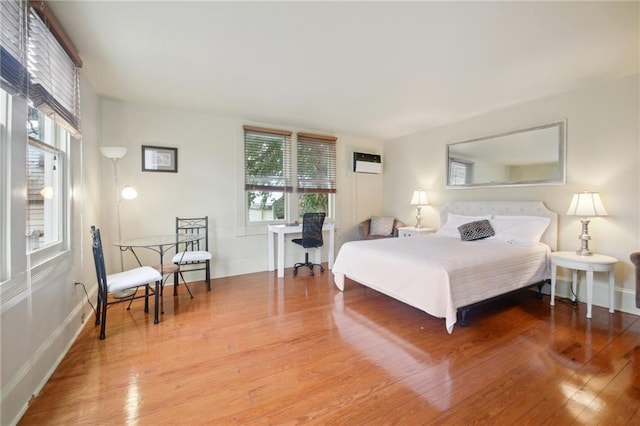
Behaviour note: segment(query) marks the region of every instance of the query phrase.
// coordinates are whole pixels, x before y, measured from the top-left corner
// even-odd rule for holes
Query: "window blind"
[[[293,192],[291,166],[291,132],[250,126],[243,126],[244,131],[245,175],[245,190],[256,191]]]
[[[336,144],[337,138],[330,136],[317,135],[305,133],[297,133],[297,174],[298,192],[305,193],[336,193]]]
[[[11,0],[7,1],[0,1],[0,80],[3,88],[12,94],[27,95],[28,79],[26,60],[26,42],[27,38],[26,3],[22,0]]]
[[[46,114],[51,115],[58,123],[77,136],[80,131],[79,78],[77,67],[32,7],[29,13],[28,68],[30,77],[29,92],[29,98],[34,106]]]

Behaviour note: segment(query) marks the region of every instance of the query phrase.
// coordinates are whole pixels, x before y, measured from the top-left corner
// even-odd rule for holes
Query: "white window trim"
[[[64,156],[63,160],[59,160],[60,199],[61,203],[60,217],[58,217],[58,241],[47,245],[30,252],[32,266],[37,265],[41,265],[54,258],[65,251],[69,250],[69,226],[70,220],[69,216],[70,208],[70,186],[71,182],[70,175],[70,159],[68,154],[70,149],[70,140],[62,141],[59,132],[55,132],[55,142],[52,148],[57,152],[59,157]],[[47,145],[38,143],[40,145]]]
[[[0,296],[0,306],[5,309],[6,302],[20,295],[26,287],[27,264],[26,259],[26,240],[25,236],[26,222],[25,205],[26,189],[26,178],[25,167],[27,131],[27,103],[25,98],[18,96],[6,96],[8,125],[6,131],[6,160],[10,164],[5,168],[6,178],[3,182],[4,198],[4,207],[0,213],[5,231],[3,245],[5,250],[4,263],[5,267]]]
[[[8,126],[10,118],[11,104],[10,98],[4,91],[0,91],[0,111],[6,112],[0,118],[0,159],[2,159],[2,164],[0,164],[0,182],[4,183],[0,187],[0,284],[8,279],[10,272],[10,226],[9,219],[10,215],[8,209],[9,204],[7,199],[11,186],[10,173],[11,167],[9,145],[9,130]]]

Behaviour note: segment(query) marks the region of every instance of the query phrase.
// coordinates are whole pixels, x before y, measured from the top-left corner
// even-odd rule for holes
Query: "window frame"
[[[328,136],[302,132],[297,132],[295,141],[296,149],[296,178],[295,182],[297,190],[295,192],[295,216],[296,220],[301,220],[303,212],[300,208],[301,198],[307,195],[326,194],[327,200],[326,219],[334,219],[334,211],[335,197],[337,182],[337,138],[333,136]],[[310,180],[305,178],[300,171],[300,165],[305,159],[300,154],[303,148],[315,152],[315,156],[321,159],[315,163],[326,167],[326,175],[321,175],[309,173],[307,178],[314,177]]]
[[[10,260],[9,256],[10,250],[10,226],[8,218],[8,208],[9,204],[8,195],[11,186],[10,173],[11,162],[9,156],[10,155],[8,142],[10,137],[9,131],[10,113],[12,105],[11,98],[5,91],[0,89],[0,182],[4,182],[0,187],[0,284],[9,278],[10,270]]]
[[[37,265],[47,261],[68,250],[70,238],[69,232],[70,226],[70,184],[71,186],[69,156],[71,140],[71,135],[57,121],[51,120],[51,134],[50,139],[45,136],[45,142],[29,135],[25,144],[25,148],[28,152],[29,146],[33,146],[38,149],[47,151],[57,156],[57,167],[58,174],[57,178],[58,188],[57,212],[54,214],[57,228],[57,239],[47,244],[32,250],[27,240],[26,245],[26,253],[30,255],[32,264]],[[28,198],[25,203],[25,214],[24,233],[26,234],[27,227],[28,205]],[[25,177],[27,174],[26,155],[25,157]]]
[[[292,149],[292,131],[244,125],[242,142],[243,158],[242,166],[243,174],[243,209],[245,226],[249,227],[262,226],[270,224],[285,223],[290,219],[291,195],[293,190],[293,186],[292,182],[294,174],[294,168],[295,154]],[[282,161],[282,176],[275,178],[282,181],[278,184],[273,183],[270,185],[265,183],[259,178],[266,179],[268,176],[252,175],[247,172],[247,143],[250,137],[255,138],[264,137],[266,138],[281,139]],[[284,217],[281,219],[257,220],[251,220],[250,216],[251,212],[250,206],[248,202],[248,194],[251,192],[283,193],[284,198]]]
[[[26,287],[26,276],[31,274],[29,268],[34,269],[27,260],[25,231],[26,219],[26,172],[27,102],[24,97],[12,94],[0,88],[5,96],[6,106],[5,116],[6,120],[4,152],[5,153],[2,176],[7,179],[2,181],[3,199],[4,205],[0,215],[3,225],[2,245],[4,250],[3,257],[3,269],[0,282],[4,296],[0,298],[0,309],[5,309],[21,301],[22,290]]]

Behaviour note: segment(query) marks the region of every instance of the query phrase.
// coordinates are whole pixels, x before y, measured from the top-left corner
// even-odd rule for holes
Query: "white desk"
[[[577,275],[578,271],[586,271],[587,297],[587,312],[586,317],[591,319],[592,315],[593,281],[593,272],[608,272],[609,276],[609,312],[614,314],[614,291],[615,283],[614,268],[618,260],[610,256],[595,254],[588,256],[582,256],[572,252],[564,252],[555,252],[551,253],[551,298],[550,305],[553,306],[555,302],[555,290],[557,271],[558,266],[572,269],[572,287],[573,295],[576,295],[577,279]]]
[[[275,268],[274,247],[274,234],[278,235],[277,242],[278,247],[277,258],[277,277],[284,277],[284,249],[285,243],[284,238],[285,234],[302,233],[302,224],[293,226],[281,225],[268,225],[268,270],[272,272]],[[333,267],[334,257],[335,223],[323,223],[323,231],[327,231],[329,235],[328,262],[329,270]],[[321,263],[321,249],[316,249],[316,263]]]

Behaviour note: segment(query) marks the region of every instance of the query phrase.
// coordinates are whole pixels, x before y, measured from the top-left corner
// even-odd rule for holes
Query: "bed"
[[[333,266],[334,281],[339,290],[344,290],[345,277],[408,304],[436,317],[444,318],[447,331],[451,334],[456,323],[458,310],[491,298],[550,279],[549,254],[557,249],[557,214],[549,210],[540,201],[524,201],[518,202],[454,201],[441,211],[441,228],[437,233],[425,236],[364,241],[354,241],[343,244]],[[488,220],[493,226],[495,236],[471,241],[461,241],[458,229],[459,224]]]

